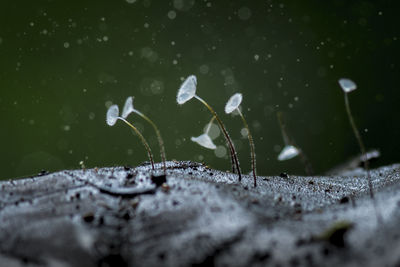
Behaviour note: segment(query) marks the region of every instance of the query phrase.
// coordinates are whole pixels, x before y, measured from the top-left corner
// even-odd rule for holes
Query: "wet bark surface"
[[[244,176],[242,182],[238,184],[236,175],[215,170],[195,162],[167,162],[167,177],[162,176],[161,165],[157,164],[160,172],[152,175],[150,165],[133,168],[121,167],[65,171],[19,180],[0,182],[0,266],[263,266],[267,265],[276,266],[400,266],[400,164],[383,167],[370,171],[375,193],[375,204],[369,197],[366,173],[360,169],[338,175],[305,177],[286,175],[270,177],[259,177],[256,189],[252,185],[252,176]]]

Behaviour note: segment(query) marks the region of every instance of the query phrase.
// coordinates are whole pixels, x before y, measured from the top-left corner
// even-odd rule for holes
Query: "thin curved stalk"
[[[251,151],[251,158],[252,170],[254,181],[254,187],[258,186],[257,185],[256,168],[256,159],[255,148],[252,136],[250,132],[250,130],[246,120],[239,108],[235,109],[237,110],[240,116],[247,131],[248,138]]]
[[[312,165],[310,161],[302,149],[297,146],[294,140],[289,138],[288,133],[287,135],[286,127],[283,121],[283,116],[282,112],[277,112],[277,116],[282,135],[284,142],[285,146],[291,145],[297,148],[298,149],[301,162],[304,166],[306,174],[310,176],[314,174],[313,170]]]
[[[237,154],[232,141],[230,138],[228,133],[223,123],[218,116],[212,107],[201,98],[199,96],[195,95],[194,97],[200,101],[202,103],[203,103],[216,119],[225,137],[231,152],[232,158],[232,163],[234,163],[236,167],[236,169],[238,173],[239,178],[239,182],[241,182],[241,174],[239,162],[237,156]]]
[[[287,134],[285,125],[283,121],[283,116],[282,112],[277,112],[277,116],[281,131],[282,136],[284,141],[285,146],[290,145],[290,140]]]
[[[232,173],[236,173],[235,168],[235,163],[233,155],[233,152],[230,146],[229,145],[230,153],[231,163],[232,169]],[[205,133],[208,134],[209,130],[210,131],[212,123],[215,119],[216,118],[214,115],[207,126]]]
[[[156,125],[156,124],[145,115],[139,111],[135,109],[134,112],[140,116],[144,119],[151,124],[154,129],[156,133],[160,149],[160,152],[163,165],[164,175],[166,172],[166,158],[164,144],[161,134]]]
[[[121,117],[118,117],[118,119],[124,122],[138,135],[142,142],[145,147],[146,150],[150,161],[152,166],[152,170],[156,169],[155,168],[154,165],[153,156],[151,152],[151,150],[147,142],[143,136],[138,129],[125,119]]]
[[[214,115],[208,124],[207,127],[205,131],[206,134],[208,134],[211,128],[212,124],[215,119],[215,117]]]
[[[382,218],[379,211],[378,210],[376,200],[375,201],[372,183],[370,175],[369,164],[369,162],[365,147],[363,142],[362,141],[361,136],[357,128],[352,115],[350,107],[348,97],[346,92],[345,94],[345,101],[346,111],[349,118],[350,124],[353,130],[355,136],[359,145],[362,156],[361,156],[363,163],[364,161],[364,166],[367,172],[367,178],[369,190],[369,193],[372,200],[376,215],[378,223],[382,223]]]
[[[367,156],[365,147],[362,141],[361,136],[357,128],[352,115],[348,99],[347,93],[345,93],[345,101],[346,111],[349,118],[350,124],[359,145],[362,156],[361,155],[362,160],[364,163],[365,168],[367,172],[367,176],[369,188],[369,192],[372,199],[374,196],[371,179],[369,169],[369,162]]]

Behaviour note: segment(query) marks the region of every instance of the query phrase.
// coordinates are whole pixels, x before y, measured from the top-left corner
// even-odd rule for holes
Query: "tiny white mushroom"
[[[129,116],[130,113],[134,112],[133,101],[133,96],[132,98],[131,96],[126,99],[124,107],[123,106],[122,118],[126,118],[125,119]]]
[[[182,84],[178,91],[177,98],[177,103],[179,104],[183,104],[195,96],[196,91],[197,81],[196,76],[192,75],[190,75]]]
[[[106,121],[109,126],[114,126],[117,120],[119,115],[119,109],[117,105],[113,105],[111,106],[110,106],[107,112],[106,119]]]
[[[293,158],[299,155],[299,150],[295,147],[291,145],[286,145],[278,156],[278,160],[281,161],[288,160]]]
[[[214,144],[212,140],[209,136],[209,135],[205,133],[197,137],[191,137],[191,141],[195,142],[204,147],[210,149],[216,149],[216,145]]]
[[[351,80],[346,78],[340,78],[338,82],[342,89],[345,93],[348,93],[357,89],[357,85]]]
[[[178,104],[183,104],[193,98],[195,98],[207,107],[207,108],[216,119],[224,135],[230,150],[231,155],[232,171],[238,173],[239,183],[241,180],[241,174],[239,162],[233,143],[225,127],[222,122],[217,115],[213,108],[204,100],[196,94],[197,79],[195,75],[190,75],[182,84],[179,89],[176,99]],[[200,137],[193,137],[195,141]]]
[[[236,93],[230,98],[226,104],[225,108],[225,112],[228,114],[232,112],[236,109],[238,108],[242,101],[242,97],[243,98],[241,93]]]

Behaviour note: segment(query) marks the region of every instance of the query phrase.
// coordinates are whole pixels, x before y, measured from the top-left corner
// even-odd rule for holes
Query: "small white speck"
[[[225,147],[223,146],[217,146],[217,147],[214,151],[215,155],[219,158],[225,157],[226,156],[226,152],[227,152]]]
[[[199,69],[202,74],[207,74],[209,71],[209,67],[207,65],[203,64],[204,65],[201,65]]]
[[[242,137],[245,138],[248,136],[248,130],[246,128],[242,128],[240,132],[241,132]]]
[[[169,11],[167,15],[169,19],[173,20],[174,19],[176,18],[176,12],[174,10],[170,10],[172,11]]]
[[[104,36],[103,38],[103,42],[104,40],[105,42],[109,40],[108,36]]]
[[[251,15],[251,10],[247,7],[241,7],[238,11],[238,15],[239,19],[243,20],[247,20],[251,17],[252,13]]]
[[[256,54],[254,56],[255,61],[258,61],[259,60],[259,56],[260,55]]]
[[[113,106],[113,102],[111,101],[106,101],[105,103],[105,107],[108,109],[112,104]]]
[[[71,45],[67,42],[64,42],[63,46],[65,47],[63,48],[69,48],[70,46]]]
[[[175,58],[172,62],[175,66],[178,62]]]
[[[149,23],[145,23],[144,26],[144,28],[149,28],[150,24],[149,26]]]

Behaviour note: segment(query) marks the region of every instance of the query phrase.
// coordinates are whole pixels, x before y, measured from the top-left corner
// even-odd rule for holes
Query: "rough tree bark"
[[[108,168],[64,171],[37,177],[0,183],[0,266],[263,266],[267,265],[292,266],[399,266],[400,262],[400,165],[387,166],[370,171],[376,194],[377,210],[383,220],[378,224],[372,200],[368,196],[368,189],[365,174],[361,169],[341,175],[327,176],[303,177],[281,175],[277,177],[259,177],[257,188],[252,188],[252,176],[244,176],[241,184],[237,184],[237,177],[233,174],[210,169],[203,165],[191,162],[167,162],[167,176],[152,177],[150,166]]]

